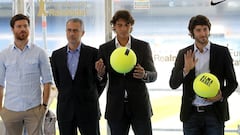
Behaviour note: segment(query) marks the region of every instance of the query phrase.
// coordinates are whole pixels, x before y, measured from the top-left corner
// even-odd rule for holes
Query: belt
[[[193,106],[193,110],[196,112],[200,113],[204,112],[208,112],[214,110],[213,105],[208,105],[206,106]]]

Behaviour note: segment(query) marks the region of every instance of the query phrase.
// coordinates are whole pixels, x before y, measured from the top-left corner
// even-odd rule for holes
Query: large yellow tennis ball
[[[118,47],[120,48],[116,48],[112,53],[110,57],[110,63],[112,67],[115,71],[119,73],[124,73],[122,74],[130,72],[134,67],[136,64],[137,60],[136,55],[133,50],[130,49],[126,47]]]
[[[205,98],[209,98],[213,97],[217,95],[220,88],[220,84],[218,78],[214,75],[210,73],[203,73],[199,75],[195,78],[195,79],[193,83],[193,88],[196,94],[201,97]]]

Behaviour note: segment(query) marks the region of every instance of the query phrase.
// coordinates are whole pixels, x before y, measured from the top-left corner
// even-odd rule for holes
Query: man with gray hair
[[[57,50],[52,53],[51,62],[53,74],[56,86],[58,90],[57,115],[58,122],[60,133],[60,135],[77,135],[77,128],[82,135],[99,135],[99,126],[100,112],[98,98],[101,93],[97,90],[102,91],[102,87],[100,85],[94,65],[97,57],[97,49],[86,45],[82,43],[81,39],[84,34],[84,25],[82,20],[77,18],[72,18],[67,21],[66,26],[66,34],[68,42],[67,45]]]

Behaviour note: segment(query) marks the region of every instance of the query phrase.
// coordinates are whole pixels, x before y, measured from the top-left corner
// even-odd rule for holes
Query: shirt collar
[[[68,45],[67,46],[67,50],[68,54],[70,52],[76,52],[80,51],[80,49],[81,43],[80,43],[76,50],[72,51],[72,49],[71,51]]]
[[[209,50],[210,50],[210,42],[208,42],[208,44],[203,48],[203,52],[205,52]],[[200,52],[195,43],[194,46],[194,52]]]
[[[129,38],[128,42],[126,46],[127,48],[131,48],[131,36],[129,36]],[[115,41],[116,48],[121,47],[121,46],[116,36]]]
[[[33,45],[28,42],[25,47],[24,49],[27,48],[31,48],[32,46]],[[18,49],[18,48],[15,43],[14,43],[12,47],[12,50]]]

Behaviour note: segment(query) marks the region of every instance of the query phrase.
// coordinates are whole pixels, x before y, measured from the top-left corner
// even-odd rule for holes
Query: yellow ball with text
[[[193,83],[193,88],[196,94],[201,97],[205,98],[209,98],[213,97],[217,95],[220,88],[220,84],[218,78],[214,75],[210,73],[201,73],[203,74],[199,74],[195,79]]]

